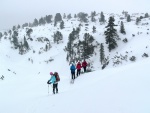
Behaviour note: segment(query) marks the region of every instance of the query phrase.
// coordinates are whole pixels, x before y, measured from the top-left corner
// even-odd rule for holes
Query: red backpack
[[[56,82],[59,82],[60,80],[59,74],[56,72],[54,74],[56,78]]]

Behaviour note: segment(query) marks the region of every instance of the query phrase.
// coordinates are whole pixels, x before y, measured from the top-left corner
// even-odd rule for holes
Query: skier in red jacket
[[[78,76],[79,74],[80,76],[80,72],[82,67],[80,62],[78,62],[76,66],[77,72],[77,78]]]
[[[82,67],[84,68],[84,72],[86,72],[87,62],[84,60],[82,63]]]

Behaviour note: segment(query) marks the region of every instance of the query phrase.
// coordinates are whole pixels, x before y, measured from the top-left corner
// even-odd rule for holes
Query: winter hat
[[[50,72],[50,75],[53,75],[53,72]]]

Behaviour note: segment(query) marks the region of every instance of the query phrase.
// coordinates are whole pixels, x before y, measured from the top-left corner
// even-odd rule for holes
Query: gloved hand
[[[47,84],[51,84],[51,81],[50,83],[48,79]]]

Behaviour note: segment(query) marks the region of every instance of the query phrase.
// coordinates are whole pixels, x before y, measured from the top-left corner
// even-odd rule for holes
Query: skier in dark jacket
[[[73,81],[75,78],[75,71],[76,69],[74,64],[72,62],[72,65],[70,67],[72,78]]]
[[[82,67],[84,68],[84,72],[86,72],[87,62],[84,60],[82,63]]]
[[[77,72],[77,76],[81,74],[80,73],[82,67],[80,62],[78,61],[77,65],[76,66]]]

